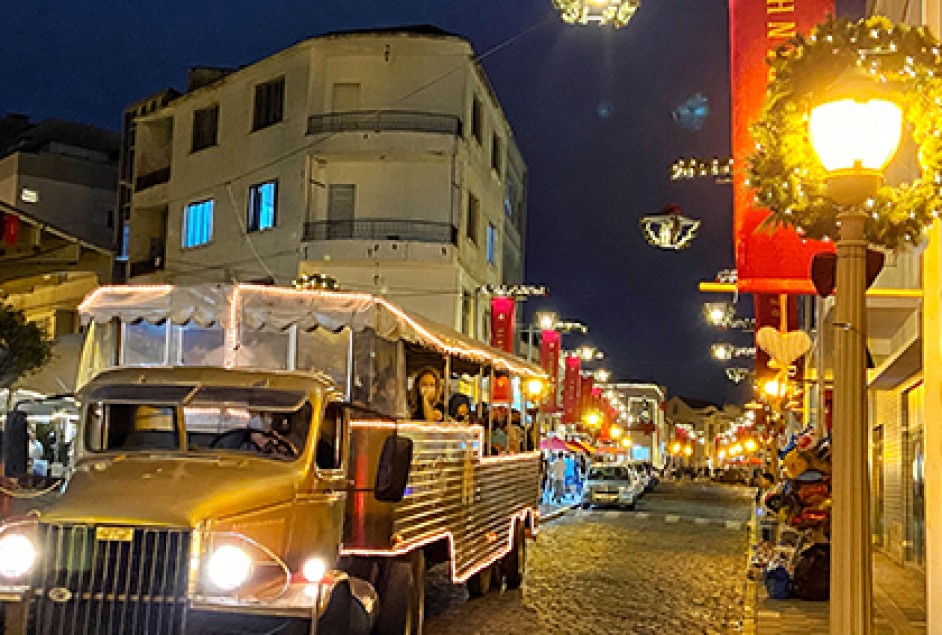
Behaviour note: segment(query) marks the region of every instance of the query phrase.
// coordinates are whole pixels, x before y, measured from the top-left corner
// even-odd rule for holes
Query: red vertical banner
[[[541,334],[540,354],[541,366],[549,377],[549,383],[548,396],[542,406],[542,411],[546,413],[554,413],[558,411],[557,397],[559,388],[559,369],[561,345],[561,333],[554,330],[544,330]]]
[[[563,423],[575,423],[579,421],[579,409],[581,397],[581,380],[580,376],[581,368],[581,362],[579,358],[575,356],[568,356],[565,360],[565,368],[563,382],[563,415],[562,419]]]
[[[491,346],[495,347],[510,353],[514,352],[515,298],[507,296],[494,296],[491,300]]]
[[[581,399],[579,416],[579,420],[583,421],[585,417],[593,407],[595,396],[593,392],[594,384],[594,379],[591,377],[580,377],[581,389]]]
[[[5,214],[3,217],[3,221],[2,236],[3,242],[10,246],[14,246],[18,240],[20,229],[20,221],[19,217],[13,214]]]
[[[739,291],[750,293],[791,293],[814,294],[810,278],[810,261],[815,253],[834,250],[833,243],[806,240],[790,229],[756,230],[768,215],[768,211],[756,206],[752,190],[746,185],[746,157],[756,149],[749,128],[760,113],[766,92],[769,68],[765,62],[768,55],[798,33],[805,33],[835,11],[834,0],[729,0],[732,150],[735,168],[733,178],[733,231]]]
[[[494,378],[494,384],[492,390],[492,403],[509,403],[513,400],[511,379],[509,375],[502,373],[495,373]]]

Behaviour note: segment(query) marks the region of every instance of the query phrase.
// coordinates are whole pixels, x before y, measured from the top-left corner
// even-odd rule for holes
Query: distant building
[[[615,391],[626,408],[625,417],[627,422],[625,426],[625,436],[631,440],[632,450],[632,458],[652,463],[656,467],[660,468],[664,466],[665,444],[668,437],[665,415],[666,390],[661,386],[649,383],[618,382],[610,385],[611,390]]]
[[[467,39],[432,27],[410,27],[330,34],[308,39],[241,69],[194,69],[185,95],[164,92],[126,112],[122,181],[131,189],[122,204],[129,222],[128,247],[129,273],[134,280],[189,283],[233,280],[288,283],[300,274],[324,273],[337,279],[342,288],[382,294],[417,313],[475,335],[486,333],[486,302],[478,302],[475,290],[482,285],[523,282],[527,171],[497,98]]]
[[[0,302],[24,311],[27,319],[40,325],[56,341],[50,373],[42,372],[22,380],[16,386],[42,392],[68,392],[74,381],[74,367],[77,362],[77,331],[76,308],[86,294],[99,284],[111,280],[115,241],[115,199],[119,137],[116,133],[91,126],[54,119],[31,122],[26,115],[9,114],[0,118],[0,217],[3,221],[0,236]],[[60,364],[61,359],[70,362],[71,366]]]
[[[672,439],[667,442],[668,446],[678,442],[684,447],[689,446],[692,450],[692,455],[679,457],[687,466],[717,468],[720,464],[716,442],[717,436],[725,433],[742,420],[743,412],[738,406],[728,404],[723,406],[704,400],[686,397],[674,396],[666,403],[667,420],[673,432]],[[670,452],[672,448],[668,447],[666,451]]]

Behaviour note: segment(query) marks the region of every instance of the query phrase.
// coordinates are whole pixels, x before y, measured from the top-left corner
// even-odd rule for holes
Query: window
[[[188,204],[184,210],[183,225],[183,237],[182,244],[183,248],[190,248],[208,243],[212,240],[214,199]]]
[[[496,265],[497,249],[497,229],[492,223],[488,223],[487,234],[486,254],[488,263],[493,266]]]
[[[498,176],[500,176],[502,172],[502,154],[503,152],[501,138],[495,133],[492,138],[491,168],[497,172]]]
[[[467,237],[473,242],[478,243],[478,230],[480,211],[480,203],[478,198],[474,194],[468,193],[468,210],[466,232]]]
[[[193,116],[192,145],[192,153],[205,148],[217,145],[218,119],[219,108],[217,104],[206,108],[195,110]]]
[[[282,121],[283,117],[285,85],[284,77],[257,85],[255,89],[255,95],[252,130],[258,130]]]
[[[269,181],[251,186],[249,192],[247,227],[247,231],[260,231],[274,227],[276,221],[277,181]]]
[[[471,122],[471,132],[473,137],[480,143],[483,141],[483,114],[481,101],[475,96],[472,101]]]

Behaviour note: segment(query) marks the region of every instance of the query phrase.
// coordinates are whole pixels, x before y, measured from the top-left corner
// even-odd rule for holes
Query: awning
[[[542,440],[540,443],[540,450],[561,451],[573,451],[568,443],[557,437],[553,437]]]
[[[574,451],[582,452],[584,453],[591,454],[596,453],[597,449],[588,444],[580,441],[573,440],[566,442],[573,447]]]
[[[35,392],[43,395],[70,394],[74,392],[83,340],[83,334],[70,334],[55,339],[52,343],[52,357],[48,364],[37,371],[18,380],[14,386],[14,390],[26,390]]]
[[[104,323],[116,318],[128,323],[140,320],[157,323],[169,320],[177,325],[192,322],[201,326],[218,326],[229,329],[243,324],[253,329],[281,331],[294,326],[307,330],[321,327],[335,332],[347,327],[358,333],[369,328],[382,338],[393,341],[401,339],[447,355],[463,358],[526,378],[545,378],[546,374],[540,367],[466,336],[446,326],[412,315],[381,297],[361,293],[306,290],[247,284],[216,284],[187,286],[157,285],[100,287],[86,298],[79,308],[83,323],[91,321]]]

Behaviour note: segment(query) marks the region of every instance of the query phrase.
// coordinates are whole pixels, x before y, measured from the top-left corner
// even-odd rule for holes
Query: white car
[[[590,467],[583,491],[582,508],[585,509],[593,505],[609,505],[618,506],[633,510],[641,492],[641,483],[632,470],[625,466],[607,464],[605,465],[594,465]]]

